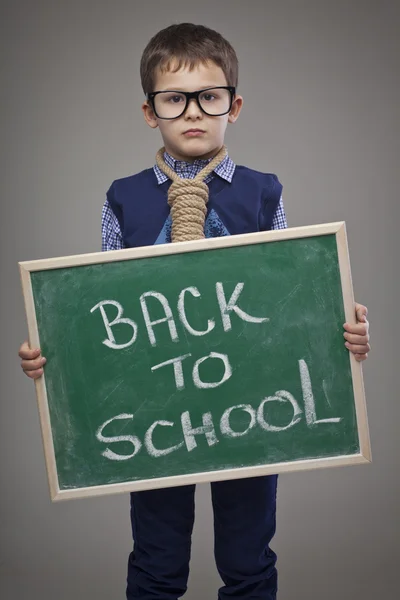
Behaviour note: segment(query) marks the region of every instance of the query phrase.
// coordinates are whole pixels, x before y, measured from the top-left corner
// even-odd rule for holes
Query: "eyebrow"
[[[199,89],[193,91],[201,91],[214,88],[223,87],[227,87],[226,85],[222,84],[210,84],[212,85],[203,86]],[[178,87],[174,88],[166,89],[155,90],[157,91],[170,92],[184,92],[191,93],[186,90],[184,90]]]

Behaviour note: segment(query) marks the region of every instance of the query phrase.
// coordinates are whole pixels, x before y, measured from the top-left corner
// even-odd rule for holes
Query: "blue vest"
[[[243,166],[236,166],[231,184],[214,173],[213,179],[208,183],[209,197],[204,231],[206,237],[215,237],[271,230],[272,221],[281,197],[282,187],[276,175],[262,173]],[[171,242],[171,224],[170,209],[167,199],[171,180],[159,185],[153,169],[147,169],[135,175],[114,181],[107,193],[107,199],[119,223],[126,248]]]

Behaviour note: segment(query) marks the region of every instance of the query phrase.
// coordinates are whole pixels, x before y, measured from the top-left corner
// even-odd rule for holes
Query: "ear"
[[[142,104],[142,109],[146,123],[152,128],[157,128],[158,124],[156,116],[151,106],[147,100]]]
[[[236,95],[233,101],[230,113],[229,112],[228,121],[230,123],[234,123],[237,119],[239,115],[243,105],[243,97],[238,95]]]

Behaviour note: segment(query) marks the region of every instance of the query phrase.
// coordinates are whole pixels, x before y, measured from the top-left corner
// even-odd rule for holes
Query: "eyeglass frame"
[[[182,116],[187,110],[190,101],[193,97],[201,111],[208,116],[221,116],[230,112],[236,92],[236,87],[232,86],[213,86],[197,91],[191,92],[187,92],[176,90],[163,90],[150,93],[147,93],[147,99],[151,104],[153,110],[157,118],[164,120],[173,120]],[[230,93],[230,104],[228,110],[222,113],[216,114],[211,114],[206,112],[201,105],[199,99],[200,94],[212,89],[227,89]],[[156,111],[154,97],[163,93],[177,93],[185,96],[186,100],[185,106],[182,112],[175,117],[160,117]]]

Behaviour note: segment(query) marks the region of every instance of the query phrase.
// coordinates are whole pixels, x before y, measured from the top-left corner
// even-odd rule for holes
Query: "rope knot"
[[[171,236],[173,241],[185,241],[204,238],[204,226],[207,210],[206,205],[208,201],[209,192],[208,187],[204,182],[184,179],[179,181],[175,181],[171,184],[168,195],[168,202],[171,208],[172,227]]]
[[[172,242],[185,241],[200,239],[205,237],[204,230],[205,219],[207,212],[207,204],[209,196],[209,188],[203,181],[227,155],[227,150],[224,145],[218,153],[209,164],[202,169],[194,179],[184,179],[179,177],[165,162],[163,157],[165,148],[161,148],[156,155],[156,162],[158,167],[173,181],[168,191],[168,203],[171,208],[172,227],[171,236]]]

